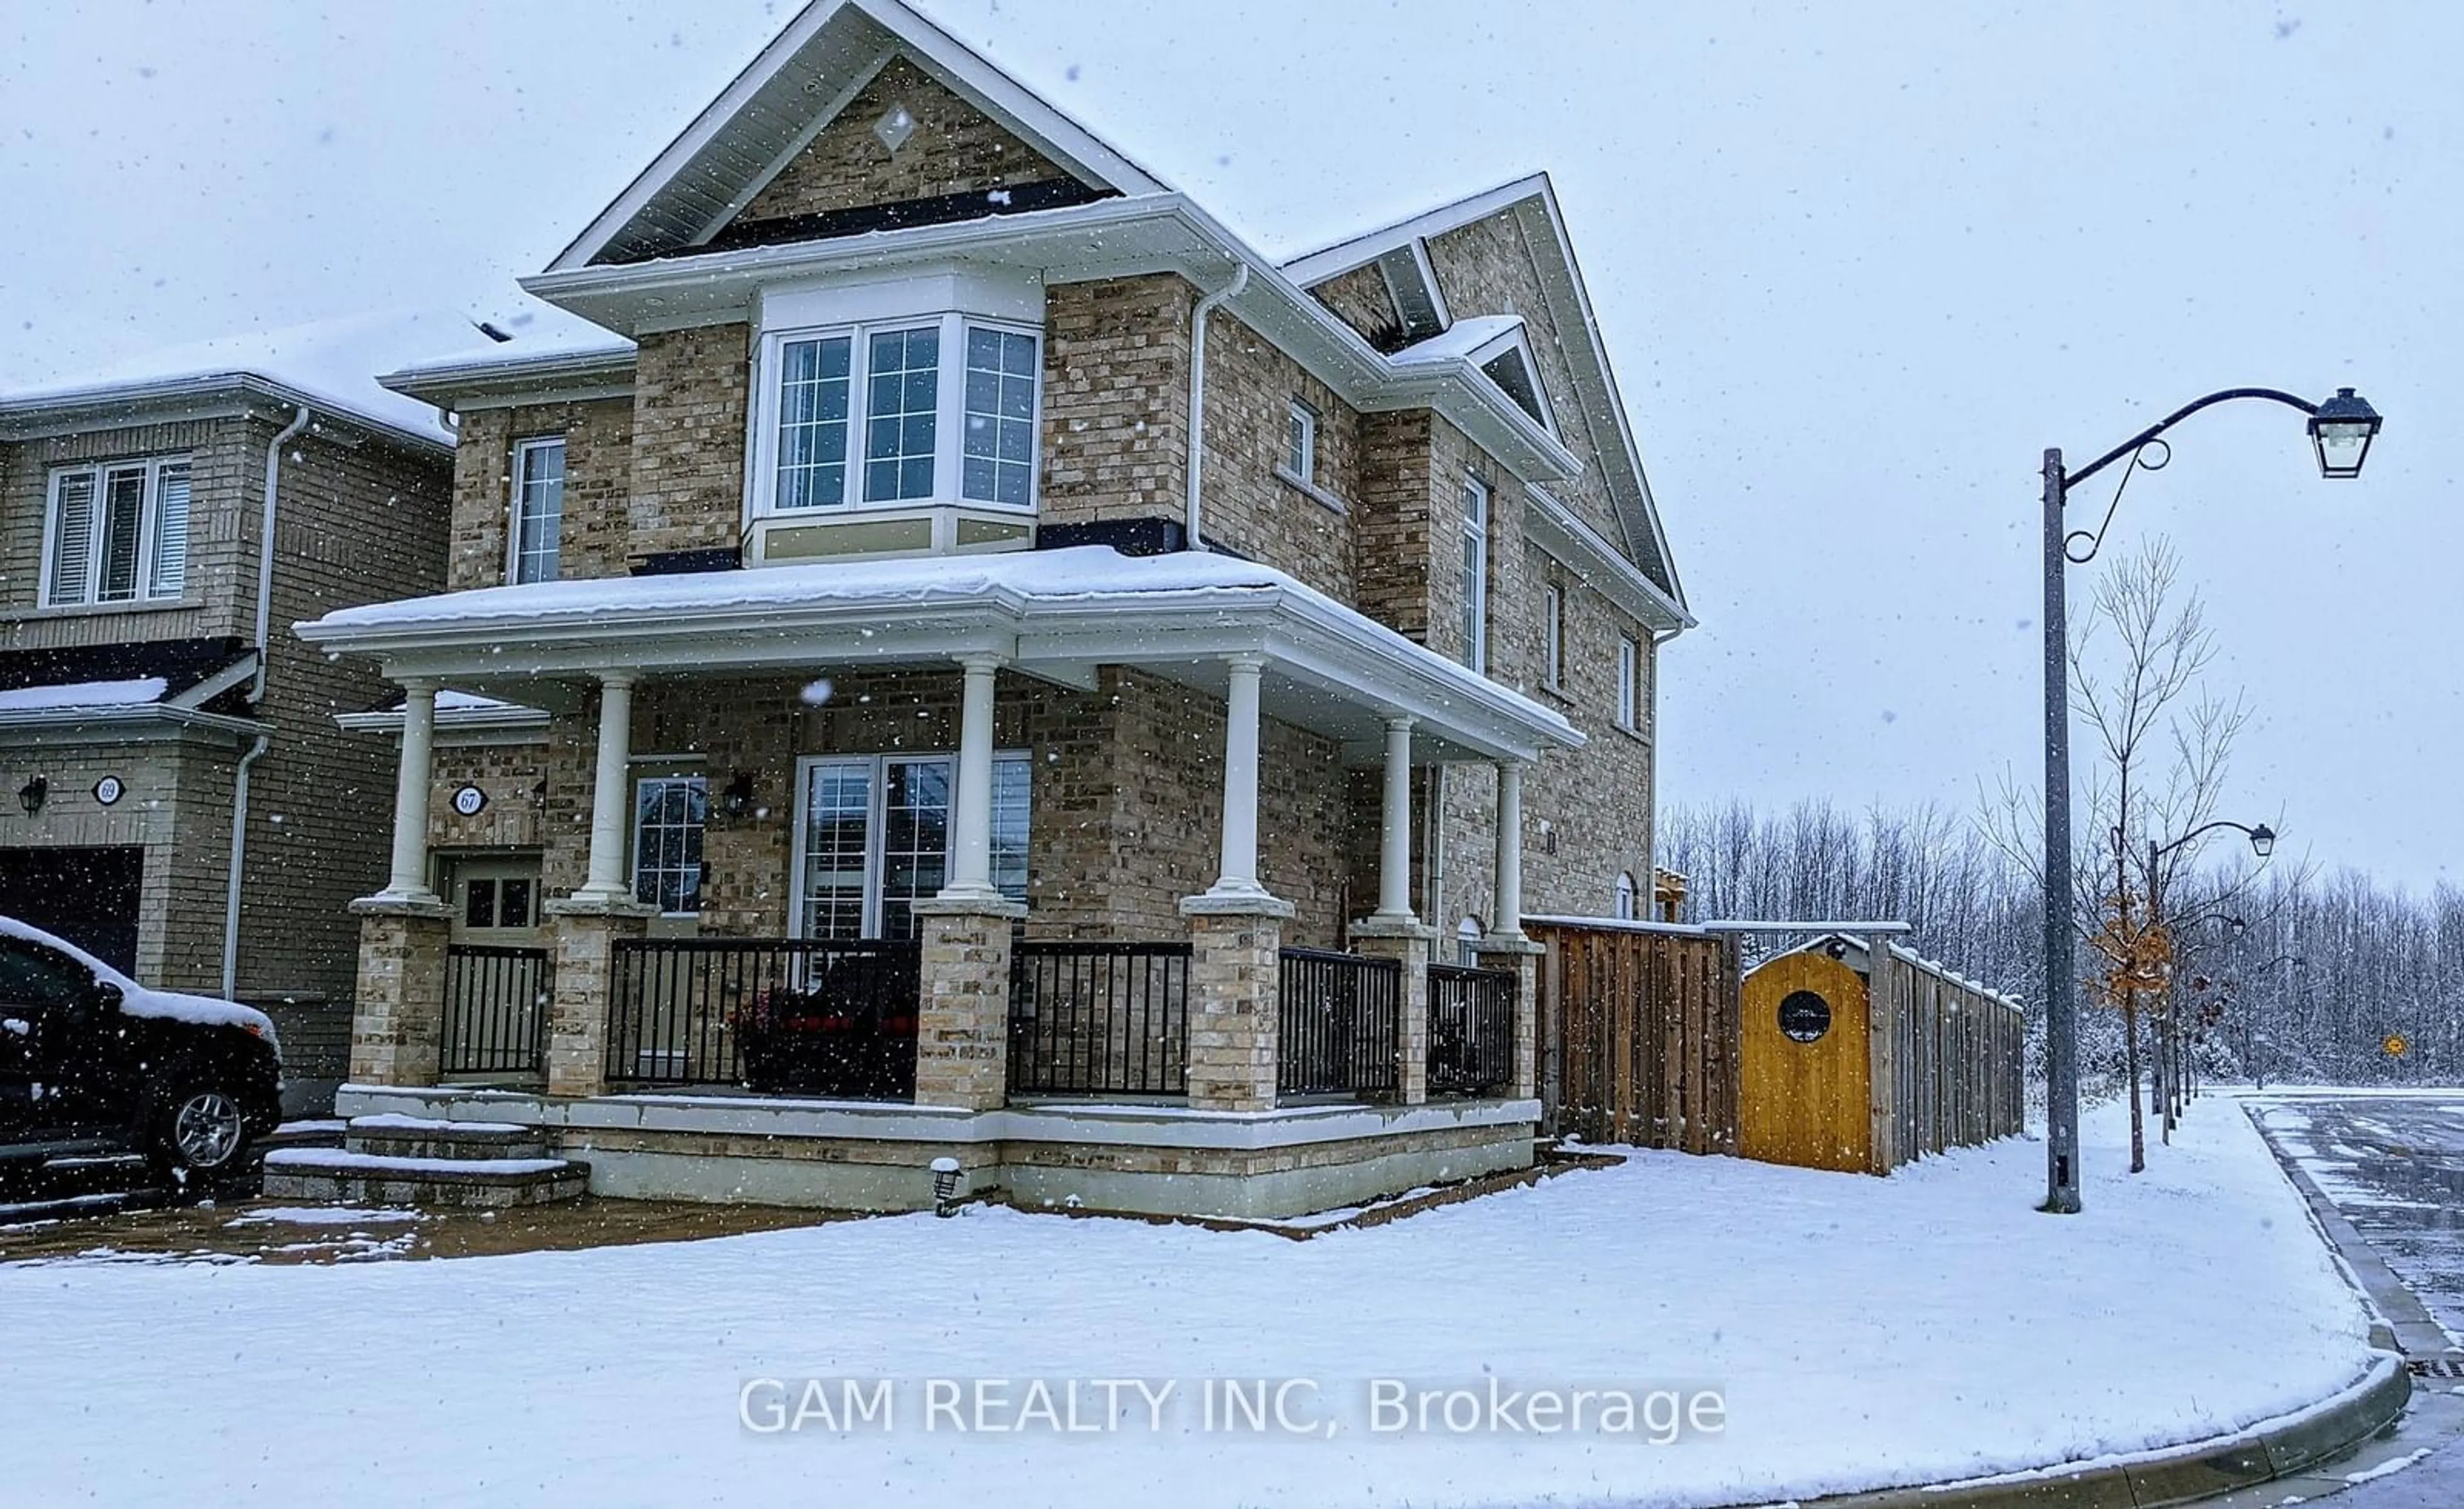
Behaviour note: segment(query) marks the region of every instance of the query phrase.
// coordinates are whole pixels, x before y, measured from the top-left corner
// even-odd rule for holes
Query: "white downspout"
[[[301,405],[291,423],[275,437],[268,447],[263,496],[254,641],[255,667],[247,693],[253,711],[261,704],[266,685],[272,612],[272,594],[275,563],[278,482],[282,448],[310,426],[313,416],[310,408]],[[237,763],[234,781],[222,958],[221,995],[230,999],[236,994],[238,938],[252,767],[269,749],[269,735],[261,732]]]
[[[1203,405],[1207,319],[1214,310],[1245,288],[1249,270],[1246,261],[1237,263],[1231,279],[1222,288],[1200,298],[1194,307],[1191,344],[1191,362],[1189,437],[1186,468],[1185,549],[1202,549],[1200,535],[1200,488],[1204,427]]]

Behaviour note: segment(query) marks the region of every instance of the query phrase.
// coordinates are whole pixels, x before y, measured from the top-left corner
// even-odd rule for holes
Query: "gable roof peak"
[[[1170,186],[901,0],[812,0],[550,264],[548,272],[562,272],[604,261],[628,260],[700,243],[726,224],[894,58],[903,57],[1089,186],[1124,194],[1170,192]]]

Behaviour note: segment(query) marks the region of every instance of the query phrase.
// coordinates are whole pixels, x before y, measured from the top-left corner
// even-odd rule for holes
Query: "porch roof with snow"
[[[1226,657],[1256,655],[1264,661],[1262,705],[1265,713],[1336,740],[1363,763],[1375,759],[1388,719],[1411,717],[1422,759],[1534,759],[1544,749],[1579,747],[1584,737],[1555,711],[1436,653],[1268,566],[1199,551],[1132,558],[1099,545],[1047,551],[789,566],[683,575],[559,581],[470,590],[338,611],[297,627],[302,638],[330,654],[373,657],[394,680],[415,678],[535,706],[556,706],[555,687],[620,667],[645,674],[744,674],[946,666],[960,655],[997,654],[1021,673],[1089,689],[1101,665],[1133,666],[1212,695],[1223,692]]]

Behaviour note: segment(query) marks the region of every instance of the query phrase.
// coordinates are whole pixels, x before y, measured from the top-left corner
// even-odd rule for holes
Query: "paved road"
[[[2332,1201],[2366,1251],[2347,1254],[2360,1269],[2373,1254],[2420,1302],[2430,1323],[2399,1326],[2409,1352],[2445,1367],[2437,1349],[2464,1338],[2464,1091],[2444,1095],[2375,1095],[2358,1091],[2330,1097],[2295,1095],[2254,1099],[2251,1109],[2273,1143]],[[2227,1500],[2233,1504],[2326,1500],[2340,1509],[2457,1509],[2464,1504],[2464,1444],[2455,1434],[2464,1422],[2464,1376],[2416,1376],[2415,1405],[2402,1437],[2315,1478],[2278,1484]],[[2392,1454],[2400,1458],[2419,1451],[2428,1456],[2358,1485],[2342,1487],[2343,1478]]]

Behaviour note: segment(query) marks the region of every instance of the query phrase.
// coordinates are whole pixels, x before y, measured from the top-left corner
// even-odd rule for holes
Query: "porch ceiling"
[[[598,673],[623,667],[649,677],[822,673],[833,668],[947,667],[960,655],[994,654],[1023,673],[1086,688],[1100,665],[1134,666],[1212,695],[1223,694],[1227,655],[1263,658],[1262,706],[1268,714],[1342,743],[1365,759],[1392,717],[1413,717],[1421,759],[1533,759],[1543,748],[1579,746],[1583,737],[1554,712],[1406,639],[1267,566],[1198,552],[1133,558],[1100,546],[1052,551],[794,566],[681,576],[551,582],[454,593],[341,611],[297,627],[303,639],[331,654],[375,658],[392,679],[429,677],[450,687],[536,706],[559,705]]]

